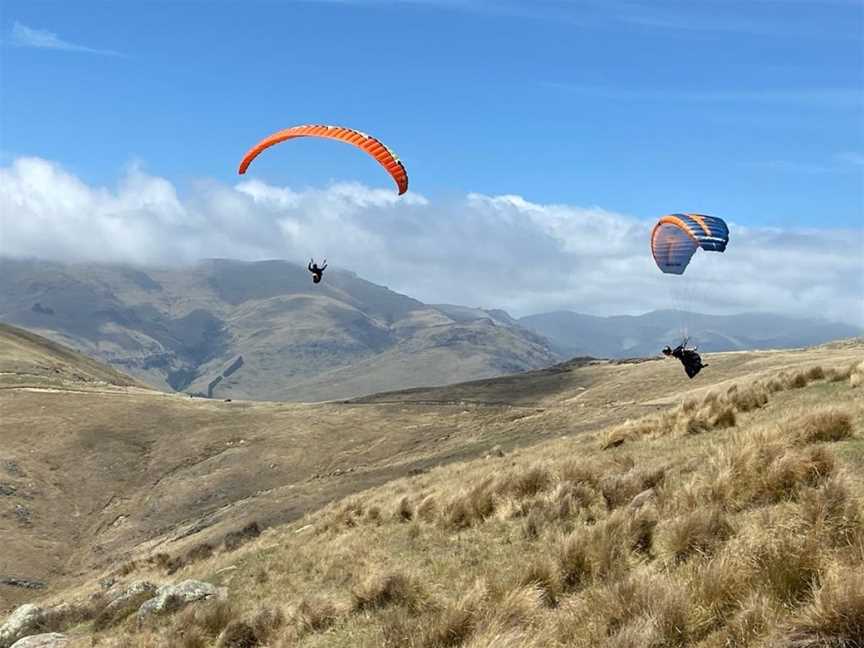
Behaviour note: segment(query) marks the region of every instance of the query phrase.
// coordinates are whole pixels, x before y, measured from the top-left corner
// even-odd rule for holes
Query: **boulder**
[[[65,635],[58,633],[45,633],[45,634],[31,635],[23,638],[14,643],[11,648],[64,648],[68,645],[68,641]]]
[[[190,603],[215,598],[224,598],[228,595],[226,588],[218,588],[209,583],[193,580],[187,580],[175,585],[166,585],[159,588],[156,592],[156,596],[146,601],[138,610],[137,616],[140,622],[150,616],[168,612],[173,612],[183,608]]]
[[[128,585],[112,587],[105,595],[109,602],[105,608],[108,612],[121,608],[130,601],[145,594],[154,594],[158,591],[158,586],[148,581],[136,581]]]
[[[12,614],[0,627],[0,648],[9,648],[20,639],[29,635],[37,631],[44,620],[45,616],[45,610],[38,606],[31,604],[25,604],[17,608]]]

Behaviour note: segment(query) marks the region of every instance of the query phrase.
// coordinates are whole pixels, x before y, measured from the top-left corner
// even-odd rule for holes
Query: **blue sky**
[[[428,197],[516,194],[535,202],[596,206],[642,218],[683,210],[717,214],[744,224],[786,227],[856,226],[864,220],[862,185],[864,166],[864,1],[786,0],[655,2],[572,1],[474,2],[470,0],[301,2],[233,1],[50,2],[2,0],[2,89],[2,161],[34,155],[57,163],[91,185],[113,185],[131,162],[174,183],[182,193],[202,179],[232,184],[243,152],[261,136],[296,123],[319,122],[349,125],[376,135],[394,148],[408,166],[412,189]],[[334,180],[352,180],[390,189],[387,175],[357,151],[331,142],[303,141],[271,150],[254,162],[250,175],[277,185],[322,186]]]

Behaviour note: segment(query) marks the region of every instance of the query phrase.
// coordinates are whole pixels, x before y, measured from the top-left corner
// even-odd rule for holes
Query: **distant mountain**
[[[384,390],[440,385],[546,367],[562,359],[543,337],[520,326],[503,311],[483,311],[453,306],[434,307],[359,278],[354,273],[329,268],[322,283],[313,286],[304,267],[282,261],[244,262],[211,259],[185,269],[142,269],[116,265],[72,264],[0,259],[0,321],[28,329],[72,347],[156,387],[214,396],[271,400],[311,400],[348,398]]]
[[[664,345],[672,345],[681,339],[683,326],[693,343],[706,352],[721,351],[808,347],[836,339],[863,336],[864,329],[816,318],[796,318],[778,315],[753,313],[727,316],[708,315],[669,310],[661,310],[638,316],[621,316],[601,317],[581,314],[569,311],[558,311],[519,318],[518,323],[548,338],[556,352],[565,356],[592,355],[596,357],[622,358],[656,355]]]

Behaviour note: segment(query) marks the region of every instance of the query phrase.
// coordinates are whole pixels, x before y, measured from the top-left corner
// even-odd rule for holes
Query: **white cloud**
[[[54,33],[44,30],[30,28],[16,21],[13,25],[11,35],[11,44],[20,47],[25,47],[79,52],[112,56],[123,56],[118,52],[107,49],[98,49],[68,42],[60,38]]]
[[[412,193],[399,198],[392,190],[347,183],[300,191],[247,180],[233,187],[203,182],[187,197],[180,197],[171,183],[131,167],[116,189],[90,186],[52,162],[36,158],[19,158],[0,170],[0,255],[61,260],[87,260],[161,264],[189,263],[202,258],[223,257],[249,260],[281,258],[302,264],[310,257],[328,257],[333,267],[349,268],[365,278],[430,303],[444,302],[509,309],[515,316],[562,308],[597,314],[639,313],[658,308],[684,306],[705,312],[728,313],[758,310],[817,316],[864,324],[864,230],[788,230],[741,226],[730,219],[731,242],[726,255],[698,252],[684,278],[660,274],[649,254],[648,237],[652,222],[594,207],[532,203],[520,197],[472,194],[450,202],[437,202]]]

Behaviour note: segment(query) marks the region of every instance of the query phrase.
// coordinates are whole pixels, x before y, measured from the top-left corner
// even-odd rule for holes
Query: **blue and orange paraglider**
[[[729,231],[725,222],[719,218],[697,214],[672,214],[661,217],[653,229],[651,236],[651,249],[655,261],[661,272],[682,275],[695,252],[700,248],[706,251],[724,252],[729,240]]]
[[[652,229],[650,241],[652,255],[657,266],[665,274],[680,277],[671,281],[670,287],[681,322],[681,341],[674,350],[668,346],[662,350],[665,355],[675,357],[681,361],[689,378],[693,378],[705,367],[696,348],[686,348],[689,340],[689,312],[696,283],[684,273],[698,249],[711,252],[725,252],[729,239],[729,230],[725,222],[720,218],[694,213],[677,213],[662,216]],[[704,283],[705,277],[699,277],[698,283]],[[704,288],[699,294],[705,294]]]

